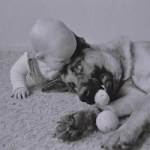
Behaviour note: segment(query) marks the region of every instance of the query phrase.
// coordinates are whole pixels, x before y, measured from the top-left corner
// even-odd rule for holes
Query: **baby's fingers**
[[[18,94],[16,93],[15,92],[13,97],[16,99],[18,98]]]
[[[25,99],[26,97],[26,93],[23,91],[21,95],[21,98]]]
[[[29,93],[28,89],[27,91],[24,92],[23,90],[22,94],[22,98],[25,99],[27,96],[28,98]]]
[[[22,99],[22,94],[20,92],[18,95],[18,99]]]
[[[17,93],[15,93],[14,98],[16,99],[20,99],[18,100],[23,99],[27,96],[25,96],[25,92],[23,90],[21,93],[21,91]]]
[[[28,89],[26,92],[26,97],[29,96],[30,93]]]
[[[21,99],[21,93],[14,93],[14,98],[17,99]]]
[[[14,93],[14,98],[17,99],[25,99],[29,94],[29,90],[25,88],[19,88],[21,89],[17,89]]]

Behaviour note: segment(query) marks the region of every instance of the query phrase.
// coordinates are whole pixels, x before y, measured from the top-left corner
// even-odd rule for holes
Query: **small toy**
[[[99,106],[104,106],[108,104],[110,100],[109,96],[105,90],[102,89],[98,90],[98,91],[95,96],[95,103]]]
[[[98,129],[104,133],[110,132],[111,131],[117,129],[117,128],[119,124],[119,120],[115,113],[114,113],[111,111],[104,111],[100,113],[96,119],[96,124]]]

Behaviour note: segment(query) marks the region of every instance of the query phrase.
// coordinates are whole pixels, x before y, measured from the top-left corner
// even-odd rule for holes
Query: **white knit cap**
[[[63,60],[65,60],[71,57],[74,53],[77,45],[75,37],[73,33],[62,21],[55,19],[41,19],[37,21],[37,22],[34,26],[31,31],[31,42],[35,50],[39,51],[46,50],[46,51],[51,53],[53,57],[59,58]]]

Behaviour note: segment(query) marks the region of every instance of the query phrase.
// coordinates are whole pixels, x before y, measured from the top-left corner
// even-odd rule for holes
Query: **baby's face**
[[[48,67],[54,70],[56,70],[62,68],[63,66],[66,62],[67,61],[69,60],[60,58],[53,54],[53,50],[50,49],[48,44],[46,43],[48,42],[38,41],[39,42],[35,41],[33,42],[32,43],[32,44],[34,48],[34,50],[36,54],[37,59],[42,62],[46,64],[47,66]]]
[[[50,55],[45,55],[44,60],[46,65],[52,69],[56,70],[54,69],[58,70],[56,69],[60,69],[64,66],[62,65],[65,65],[66,61],[55,57],[49,54]]]
[[[48,67],[52,69],[53,70],[57,70],[61,69],[64,65],[68,63],[70,59],[69,58],[64,60],[65,59],[58,58],[52,55],[51,53],[46,52],[44,53],[39,57],[38,56],[38,60],[46,64],[47,66]]]
[[[38,60],[45,63],[47,66],[48,67],[55,70],[60,69],[70,60],[70,57],[67,57],[67,55],[69,52],[70,51],[66,48],[65,50],[65,48],[60,50],[61,49],[57,48],[57,45],[59,46],[59,44],[55,44],[56,46],[54,47],[50,46],[47,40],[43,38],[43,39],[38,40],[33,38],[32,40],[32,44],[34,48],[35,49],[33,49],[36,54]]]

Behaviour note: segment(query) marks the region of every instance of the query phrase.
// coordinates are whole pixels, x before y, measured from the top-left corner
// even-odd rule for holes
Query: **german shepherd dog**
[[[101,146],[109,150],[115,149],[127,149],[136,141],[139,136],[143,131],[145,127],[150,121],[150,52],[150,42],[134,42],[130,41],[127,37],[121,37],[105,44],[97,45],[91,45],[87,43],[84,39],[76,36],[77,44],[77,48],[75,54],[73,55],[69,64],[65,66],[60,77],[53,81],[47,84],[42,90],[45,91],[61,91],[68,90],[77,94],[82,102],[85,102],[91,105],[95,103],[93,98],[98,90],[104,87],[106,91],[109,95],[111,100],[109,104],[100,108],[94,107],[90,110],[85,110],[72,114],[66,116],[61,119],[56,130],[56,137],[65,140],[76,140],[87,131],[96,129],[95,125],[96,117],[102,110],[110,110],[114,112],[118,117],[129,116],[129,118],[114,131],[106,134],[102,140]]]

